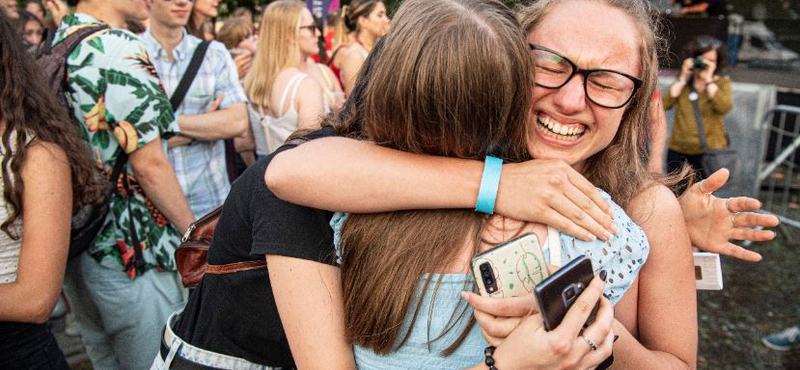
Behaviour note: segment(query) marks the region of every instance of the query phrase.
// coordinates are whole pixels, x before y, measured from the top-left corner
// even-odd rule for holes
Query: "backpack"
[[[107,29],[107,25],[81,28],[68,36],[56,46],[51,46],[56,33],[52,32],[48,35],[47,40],[37,54],[36,61],[48,85],[60,103],[71,115],[71,105],[66,95],[67,73],[67,59],[77,45],[81,43],[85,38],[98,32]],[[105,222],[109,209],[109,205],[112,193],[117,186],[110,186],[105,198],[96,204],[86,204],[74,214],[71,221],[71,230],[69,252],[69,259],[88,249],[92,245]],[[115,184],[124,167],[127,157],[123,152],[117,159],[110,179],[111,184]],[[106,178],[99,169],[95,174],[95,178]],[[87,151],[90,145],[87,141]]]

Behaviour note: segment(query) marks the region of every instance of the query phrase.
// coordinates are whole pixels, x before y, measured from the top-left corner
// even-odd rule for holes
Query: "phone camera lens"
[[[489,263],[484,263],[479,266],[479,268],[480,270],[485,272],[490,270],[489,265]]]

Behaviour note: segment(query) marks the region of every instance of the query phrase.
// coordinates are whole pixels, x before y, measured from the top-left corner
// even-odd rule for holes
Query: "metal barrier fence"
[[[767,132],[767,141],[757,179],[759,186],[759,198],[763,204],[763,210],[779,217],[783,225],[791,226],[800,229],[800,153],[800,107],[781,105],[776,105],[765,117]]]

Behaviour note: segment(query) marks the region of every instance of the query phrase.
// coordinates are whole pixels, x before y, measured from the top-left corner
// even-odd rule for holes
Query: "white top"
[[[267,154],[271,153],[283,144],[290,135],[299,129],[299,118],[297,110],[295,108],[295,101],[298,89],[301,83],[309,75],[302,73],[298,73],[290,79],[284,90],[277,109],[278,117],[274,117],[264,113],[262,109],[258,106],[258,112],[261,115],[260,124],[264,134],[266,147],[264,152]],[[289,107],[287,111],[281,114],[281,110],[285,105],[287,97],[289,98]],[[261,140],[256,140],[257,144]]]
[[[11,233],[19,238],[16,240],[12,239],[9,235],[4,232],[0,231],[0,284],[12,283],[16,282],[19,258],[22,242],[22,217],[15,220],[8,228]],[[0,223],[4,222],[11,213],[11,206],[7,204],[5,198],[0,196]],[[4,187],[2,179],[2,172],[0,172],[0,194],[4,191]],[[7,155],[5,148],[0,148],[0,160]],[[13,144],[16,140],[16,132],[12,132],[9,142]],[[27,143],[30,143],[34,138],[28,134]],[[10,168],[7,173],[11,174]]]

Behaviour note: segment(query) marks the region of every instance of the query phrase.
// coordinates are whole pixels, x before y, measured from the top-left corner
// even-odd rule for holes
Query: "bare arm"
[[[322,94],[322,90],[318,83],[312,78],[306,78],[299,84],[298,93],[295,102],[298,114],[298,129],[310,129],[319,128],[321,120],[324,114],[324,99]]]
[[[68,160],[62,149],[54,144],[42,142],[34,142],[28,149],[26,158],[21,169],[21,176],[25,186],[22,197],[24,235],[23,235],[16,282],[7,284],[0,284],[0,321],[45,323],[48,319],[60,292],[66,264],[69,241],[72,198],[72,192]]]
[[[246,103],[235,103],[223,109],[202,114],[190,115],[178,115],[178,124],[181,131],[181,135],[190,137],[199,140],[216,140],[233,138],[243,135],[248,125],[248,116],[246,108]]]
[[[615,345],[615,360],[614,369],[697,369],[697,314],[693,262],[689,239],[679,204],[670,190],[660,185],[656,185],[647,189],[629,203],[627,211],[633,220],[643,228],[650,244],[650,251],[647,261],[640,271],[635,289],[629,290],[616,307],[616,315],[625,325],[625,331],[620,324],[614,329],[621,336]]]
[[[349,96],[354,87],[358,73],[365,60],[360,53],[348,49],[348,51],[344,58],[340,72],[340,74],[346,96]]]
[[[484,164],[476,161],[413,154],[381,147],[365,142],[341,138],[322,138],[276,155],[268,168],[265,177],[268,187],[280,198],[290,202],[316,208],[357,213],[413,209],[474,208]],[[610,214],[610,208],[591,183],[563,162],[542,160],[503,165],[495,212],[522,220],[545,223],[586,240],[596,237],[606,239],[616,232]]]
[[[679,10],[680,14],[694,13],[701,13],[705,12],[708,8],[709,4],[704,2],[699,4],[694,5],[685,7],[683,7]]]
[[[249,167],[251,165],[256,162],[256,152],[255,154],[256,147],[254,137],[251,126],[248,126],[243,137],[237,137],[233,139],[234,147],[236,151],[242,158],[245,163],[245,165]]]
[[[129,161],[136,177],[147,196],[177,229],[179,233],[183,233],[194,220],[193,216],[180,187],[174,171],[167,159],[161,146],[161,139],[155,139],[130,154]]]
[[[663,168],[664,154],[667,137],[667,129],[668,127],[664,107],[662,103],[660,91],[656,90],[656,92],[651,99],[650,106],[651,134],[651,155],[648,167],[649,171],[655,173],[663,173]]]
[[[265,258],[269,266],[269,275],[274,297],[296,366],[299,370],[318,369],[322,370],[355,369],[355,362],[351,346],[345,337],[344,308],[339,271],[337,267],[303,259],[273,255],[269,255]]]

